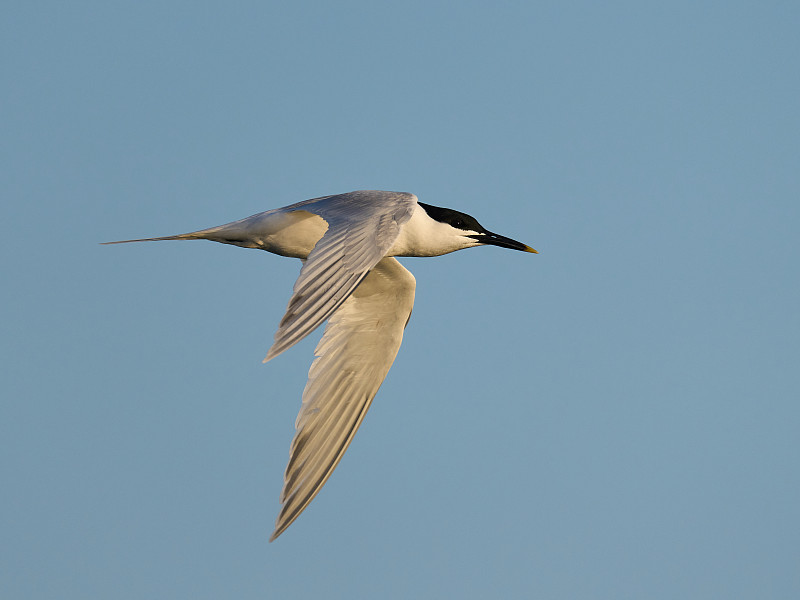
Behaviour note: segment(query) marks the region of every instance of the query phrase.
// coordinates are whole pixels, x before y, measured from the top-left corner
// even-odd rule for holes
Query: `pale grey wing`
[[[299,209],[316,214],[328,222],[328,229],[307,258],[293,289],[293,293],[265,361],[270,360],[305,337],[329,317],[348,297],[372,268],[384,257],[398,236],[402,226],[410,217],[417,199],[413,194],[376,191],[360,191],[317,199],[295,205]]]
[[[387,257],[381,260],[351,295],[331,317],[316,350],[303,396],[281,495],[282,506],[271,541],[280,535],[299,515],[317,494],[333,471],[349,445],[396,356],[401,344],[404,329],[412,311],[415,289],[415,278],[396,259]]]

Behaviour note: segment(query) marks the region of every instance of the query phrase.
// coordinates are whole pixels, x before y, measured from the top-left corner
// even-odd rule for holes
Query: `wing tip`
[[[276,520],[274,530],[270,536],[268,542],[271,543],[284,533],[292,523],[296,520],[299,515],[299,513],[294,514],[289,520],[285,518],[284,510],[282,509],[277,519]]]
[[[279,346],[278,342],[275,342],[270,348],[267,353],[265,357],[262,361],[262,364],[265,364],[273,359],[279,355],[288,348]]]

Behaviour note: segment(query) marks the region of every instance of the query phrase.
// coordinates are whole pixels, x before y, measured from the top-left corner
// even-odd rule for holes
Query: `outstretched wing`
[[[298,342],[331,316],[389,250],[399,235],[401,227],[410,217],[417,199],[413,194],[377,191],[358,191],[303,202],[296,205],[298,210],[304,210],[322,217],[328,224],[328,229],[307,258],[293,289],[293,294],[265,361],[270,360]]]
[[[271,541],[278,537],[300,514],[317,494],[333,471],[349,445],[395,358],[401,344],[404,329],[410,317],[414,301],[415,281],[414,276],[394,258],[383,258],[330,318],[324,334],[315,351],[316,357],[310,369],[308,382],[303,393],[302,406],[296,421],[296,434],[293,440],[281,495],[282,506]]]

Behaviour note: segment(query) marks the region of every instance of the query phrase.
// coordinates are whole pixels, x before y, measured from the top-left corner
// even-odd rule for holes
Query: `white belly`
[[[257,214],[235,222],[189,234],[194,239],[206,239],[249,248],[262,249],[283,256],[305,259],[328,228],[327,223],[320,217],[309,212],[301,210],[286,212],[280,209]]]
[[[305,259],[328,228],[328,224],[320,217],[306,211],[294,211],[289,213],[277,213],[269,216],[260,223],[256,223],[252,232],[258,241],[260,247],[270,252],[284,256]]]

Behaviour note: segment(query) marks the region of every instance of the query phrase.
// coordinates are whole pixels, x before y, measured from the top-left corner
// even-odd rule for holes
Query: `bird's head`
[[[473,217],[467,214],[450,209],[433,206],[419,202],[419,204],[431,218],[439,223],[439,235],[451,238],[453,246],[450,251],[481,245],[493,245],[505,248],[534,253],[539,253],[534,249],[513,239],[493,233],[487,230]]]

